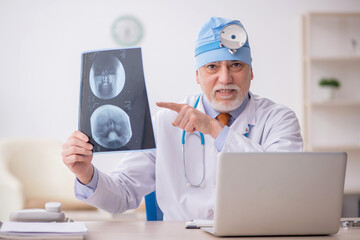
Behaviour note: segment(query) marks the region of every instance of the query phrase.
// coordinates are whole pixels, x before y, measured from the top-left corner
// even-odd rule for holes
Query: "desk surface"
[[[88,221],[86,225],[89,231],[85,238],[85,240],[130,239],[147,239],[145,240],[154,239],[176,239],[182,240],[189,239],[194,239],[198,240],[207,239],[222,239],[213,236],[199,229],[185,229],[185,222],[157,222],[135,221],[96,221],[92,222]],[[286,240],[290,239],[299,240],[312,240],[316,239],[327,240],[346,240],[356,240],[360,239],[360,228],[340,228],[339,232],[334,235],[325,236],[283,237],[271,237],[271,240]],[[241,237],[242,240],[252,240],[267,239],[263,237]]]

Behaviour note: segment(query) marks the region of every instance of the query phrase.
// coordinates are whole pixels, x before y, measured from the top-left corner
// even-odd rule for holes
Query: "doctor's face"
[[[214,109],[220,112],[229,112],[239,107],[242,103],[250,87],[250,83],[253,78],[253,73],[250,66],[240,61],[220,61],[206,64],[197,70],[196,75],[196,79],[202,90]]]

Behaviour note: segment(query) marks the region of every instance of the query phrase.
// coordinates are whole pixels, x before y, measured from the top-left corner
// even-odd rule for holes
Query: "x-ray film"
[[[86,52],[82,54],[81,84],[80,93],[79,122],[79,130],[86,134],[90,138],[90,142],[94,147],[94,152],[123,151],[155,149],[155,142],[144,77],[141,52],[141,48],[130,48],[128,49],[117,49]]]

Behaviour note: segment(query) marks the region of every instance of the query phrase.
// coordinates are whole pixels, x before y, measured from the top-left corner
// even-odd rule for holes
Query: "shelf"
[[[360,143],[356,145],[322,145],[324,146],[318,145],[314,145],[311,147],[313,151],[348,151],[360,151]]]
[[[359,107],[360,109],[360,101],[326,101],[322,102],[317,102],[307,103],[306,106],[309,107],[309,106],[314,107]]]
[[[305,16],[303,20],[303,51],[302,55],[303,71],[303,90],[304,124],[303,131],[305,151],[324,152],[347,152],[347,166],[345,180],[345,187],[344,192],[347,194],[360,194],[360,93],[358,93],[360,86],[360,13],[335,13],[310,13]],[[335,78],[341,80],[341,88],[337,91],[335,91],[332,100],[328,100],[328,96],[319,85],[319,81],[323,78]]]
[[[310,60],[313,61],[327,61],[331,62],[342,61],[360,61],[360,53],[359,55],[349,56],[338,56],[320,57],[311,57]]]
[[[312,57],[304,56],[304,58],[303,58],[305,62],[353,62],[360,61],[360,52],[359,55],[345,56],[324,56]]]
[[[308,12],[306,15],[306,16],[314,18],[321,17],[359,17],[359,13],[357,12]]]
[[[360,194],[360,186],[354,184],[354,186],[346,186],[345,184],[344,193],[344,194],[349,195],[356,195]]]

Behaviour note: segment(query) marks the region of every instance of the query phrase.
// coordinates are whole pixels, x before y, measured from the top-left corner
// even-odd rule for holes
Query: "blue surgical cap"
[[[231,24],[235,24],[239,25],[244,28],[240,21],[217,17],[211,17],[210,20],[203,25],[198,34],[195,47],[195,64],[196,70],[205,65],[212,62],[230,60],[238,60],[243,62],[247,64],[251,67],[252,58],[251,57],[250,47],[248,38],[244,46],[237,50],[236,54],[232,55],[226,47],[220,47],[219,43],[221,30],[226,26]]]

